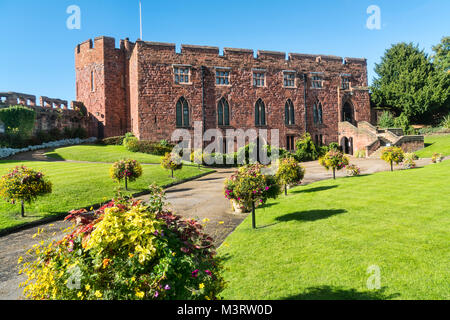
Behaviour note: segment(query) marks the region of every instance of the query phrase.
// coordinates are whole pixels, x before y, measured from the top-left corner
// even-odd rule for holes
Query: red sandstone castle
[[[83,102],[91,116],[94,133],[101,137],[122,135],[126,132],[132,132],[140,139],[156,141],[163,139],[169,140],[173,131],[178,128],[186,128],[193,131],[193,121],[201,122],[203,131],[214,127],[224,132],[227,128],[245,129],[279,129],[280,145],[292,151],[296,138],[308,131],[318,144],[326,144],[339,141],[351,154],[355,143],[355,149],[366,148],[372,141],[358,138],[358,122],[370,127],[371,113],[366,60],[359,58],[343,58],[335,56],[288,53],[259,50],[255,58],[253,50],[229,48],[224,48],[222,56],[217,47],[186,45],[181,45],[181,53],[177,53],[174,44],[138,41],[134,43],[126,39],[120,41],[120,47],[116,48],[114,38],[99,37],[77,45],[75,53],[76,77],[76,95],[78,101]]]

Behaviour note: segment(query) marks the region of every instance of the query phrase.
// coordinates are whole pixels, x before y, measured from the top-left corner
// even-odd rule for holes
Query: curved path
[[[223,241],[245,218],[246,214],[233,214],[230,204],[223,196],[223,181],[233,173],[234,169],[218,169],[215,173],[166,189],[168,203],[174,212],[187,218],[195,218],[199,220],[210,219],[206,224],[206,231],[216,239],[216,245],[220,245]],[[17,261],[32,245],[43,239],[33,239],[32,235],[37,232],[38,226],[6,236],[0,238],[0,299],[19,299],[21,292],[17,285],[24,279],[17,274]],[[306,169],[304,184],[332,178],[332,171],[328,172],[315,161],[302,164]],[[390,170],[389,164],[377,159],[360,159],[352,158],[351,163],[358,165],[361,169],[361,173],[366,174]],[[63,230],[69,225],[64,222],[61,221],[42,226],[46,231],[42,238],[60,238]],[[47,150],[41,150],[17,155],[7,160],[40,161],[56,161],[46,158],[44,154]],[[431,163],[431,159],[422,159],[417,161],[417,166],[423,166]],[[345,172],[338,172],[337,177],[345,176]],[[139,198],[146,201],[146,195]]]

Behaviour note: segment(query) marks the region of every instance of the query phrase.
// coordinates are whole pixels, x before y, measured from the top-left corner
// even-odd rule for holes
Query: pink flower
[[[198,277],[198,274],[199,270],[197,269],[193,271],[192,274],[193,277],[196,278]]]

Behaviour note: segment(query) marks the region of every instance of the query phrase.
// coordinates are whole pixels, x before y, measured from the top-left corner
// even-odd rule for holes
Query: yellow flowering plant
[[[167,153],[162,157],[161,162],[161,167],[167,170],[171,170],[171,177],[174,178],[174,171],[179,170],[181,170],[183,165],[181,157],[175,153]]]
[[[43,173],[24,166],[17,166],[16,168],[12,169],[0,179],[0,198],[15,204],[17,200],[21,202],[21,216],[25,217],[25,208],[24,203],[30,203],[34,201],[39,197],[52,192],[52,185],[50,181],[48,181]]]
[[[289,157],[280,160],[278,169],[276,175],[276,177],[281,185],[285,185],[284,186],[285,195],[287,195],[287,185],[299,185],[304,177],[305,173],[305,169],[301,165],[294,157]]]
[[[145,203],[131,199],[115,199],[94,212],[83,210],[73,211],[65,219],[76,223],[74,229],[61,240],[34,246],[30,253],[33,258],[30,262],[21,262],[23,269],[19,272],[27,274],[27,279],[23,284],[25,297],[29,299],[86,300],[163,300],[167,299],[182,300],[195,300],[216,299],[218,294],[223,290],[225,283],[221,275],[222,269],[222,262],[216,255],[213,239],[204,233],[200,224],[194,220],[186,220],[165,210],[164,194],[161,188],[152,185],[149,201]]]
[[[138,161],[130,159],[124,159],[126,160],[121,160],[114,163],[110,170],[110,175],[112,179],[118,182],[125,180],[125,187],[128,191],[128,181],[133,182],[141,176],[143,172],[142,167]]]
[[[391,147],[386,147],[382,150],[381,159],[385,161],[390,164],[391,171],[393,171],[393,163],[397,164],[402,163],[405,156],[403,151],[402,148],[394,146],[389,146]]]

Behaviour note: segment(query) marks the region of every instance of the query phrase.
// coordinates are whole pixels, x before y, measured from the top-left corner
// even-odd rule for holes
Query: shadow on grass
[[[306,289],[303,293],[296,295],[280,298],[283,300],[390,300],[401,295],[397,293],[393,294],[386,294],[385,292],[387,288],[385,286],[379,290],[369,291],[359,291],[355,289],[351,288],[347,289],[339,287],[325,286],[321,286],[317,287],[311,287]]]
[[[347,212],[347,210],[341,209],[332,209],[330,210],[313,210],[297,212],[290,213],[276,218],[276,220],[281,222],[296,221],[313,221],[325,219],[338,214],[342,214]]]
[[[324,191],[335,188],[337,188],[337,186],[335,185],[331,186],[326,186],[311,188],[303,190],[298,190],[292,191],[289,193],[295,194],[308,193]]]

